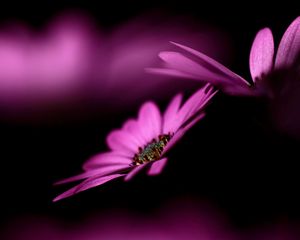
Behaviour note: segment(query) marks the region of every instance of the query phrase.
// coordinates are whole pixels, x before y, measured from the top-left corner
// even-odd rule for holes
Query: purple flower
[[[188,129],[205,116],[204,108],[217,91],[209,84],[208,84],[199,90],[193,95],[181,106],[182,98],[181,93],[175,96],[168,106],[164,114],[161,114],[156,104],[149,102],[144,103],[140,109],[137,119],[130,119],[125,122],[121,129],[114,130],[107,136],[107,142],[110,152],[101,153],[91,158],[83,165],[84,173],[58,182],[59,183],[65,183],[85,179],[83,182],[55,198],[54,201],[65,198],[85,190],[102,184],[108,181],[124,176],[126,181],[129,180],[140,171],[148,166],[148,175],[155,175],[159,174],[167,163],[167,158],[165,154],[184,134]]]
[[[165,63],[165,68],[151,68],[147,70],[151,72],[179,77],[183,77],[212,83],[217,86],[225,92],[236,95],[265,95],[272,96],[273,94],[269,84],[273,84],[269,77],[275,72],[294,67],[299,59],[300,49],[300,17],[297,17],[287,29],[280,42],[274,62],[274,44],[272,32],[269,28],[265,28],[259,31],[256,36],[252,45],[249,62],[252,79],[250,83],[224,66],[213,59],[200,52],[186,46],[172,42],[185,53],[175,52],[162,52],[158,55]]]

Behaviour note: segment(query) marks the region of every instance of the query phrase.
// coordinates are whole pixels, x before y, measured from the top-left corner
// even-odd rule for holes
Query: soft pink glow
[[[26,113],[26,109],[35,110],[45,112],[49,106],[65,111],[83,101],[85,105],[114,109],[128,107],[146,99],[159,99],[171,97],[184,86],[190,85],[180,81],[176,84],[168,77],[154,77],[143,70],[147,67],[157,63],[157,54],[161,51],[169,48],[169,40],[174,39],[193,46],[200,43],[203,50],[219,58],[225,57],[223,48],[212,48],[214,39],[220,39],[221,34],[203,25],[201,33],[195,33],[194,29],[199,27],[187,19],[148,14],[119,25],[104,32],[101,28],[96,28],[92,21],[79,14],[67,14],[57,18],[40,31],[34,31],[23,25],[8,26],[4,29],[0,29],[0,111],[5,112],[4,118],[11,113],[16,116]]]
[[[26,101],[32,99],[40,101],[67,97],[68,94],[73,93],[81,87],[83,83],[82,77],[85,76],[91,57],[90,41],[91,35],[88,31],[88,24],[80,20],[65,18],[53,24],[45,31],[38,34],[34,34],[24,27],[17,28],[15,33],[0,34],[0,91],[2,98],[6,97],[13,101],[21,97],[21,101]]]
[[[115,211],[109,210],[99,213],[95,213],[91,216],[82,218],[78,221],[66,222],[56,220],[43,217],[25,217],[17,219],[7,224],[7,228],[0,233],[1,239],[6,240],[70,240],[94,240],[98,239],[109,240],[180,240],[184,239],[187,240],[298,240],[300,236],[299,227],[299,223],[285,220],[272,224],[266,224],[253,226],[249,226],[245,229],[239,229],[231,225],[225,217],[208,204],[191,201],[165,202],[161,208],[145,215],[139,214],[135,214],[122,210]]]
[[[57,222],[45,219],[36,218],[20,220],[16,223],[12,224],[6,234],[7,239],[14,240],[28,239],[35,240],[63,240],[67,239],[78,240],[92,240],[96,239],[113,240],[175,240],[179,239],[194,240],[237,240],[237,234],[233,232],[230,226],[223,220],[221,216],[206,208],[200,208],[191,203],[187,204],[171,204],[171,206],[165,206],[165,209],[148,215],[147,216],[116,212],[109,212],[105,214],[97,214],[92,218],[85,219],[77,224],[69,224],[65,225],[61,222]]]

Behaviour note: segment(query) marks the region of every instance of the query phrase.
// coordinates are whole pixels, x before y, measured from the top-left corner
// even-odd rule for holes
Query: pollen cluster
[[[165,134],[163,135],[159,135],[158,140],[154,139],[147,145],[143,148],[141,147],[137,150],[139,150],[139,153],[135,154],[133,160],[133,165],[140,165],[148,162],[153,161],[159,160],[164,149],[168,143],[171,138],[171,134]]]

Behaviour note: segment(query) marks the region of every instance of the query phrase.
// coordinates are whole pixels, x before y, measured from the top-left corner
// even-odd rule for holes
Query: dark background
[[[48,124],[13,123],[5,120],[0,123],[1,143],[1,186],[0,215],[2,222],[6,223],[19,216],[32,215],[44,215],[76,222],[94,212],[113,209],[128,209],[134,212],[147,214],[173,199],[196,199],[207,201],[224,213],[236,227],[246,228],[261,224],[284,220],[300,220],[299,173],[298,165],[299,157],[299,141],[276,132],[269,121],[265,103],[261,100],[225,96],[220,93],[209,107],[207,117],[185,136],[183,140],[170,153],[170,161],[162,175],[152,178],[141,175],[127,184],[117,180],[56,203],[51,202],[55,196],[65,190],[69,186],[53,187],[52,183],[59,179],[79,173],[84,160],[95,153],[105,150],[105,136],[111,129],[121,126],[122,122],[130,116],[136,116],[137,108],[130,109],[127,113],[111,114],[102,113],[97,117],[91,117],[74,123],[71,119]],[[233,2],[220,3],[213,1],[106,1],[35,1],[29,0],[25,2],[6,2],[0,9],[0,20],[2,24],[14,20],[24,21],[39,30],[53,17],[66,10],[80,10],[89,15],[101,26],[110,27],[151,10],[191,16],[200,21],[221,29],[231,36],[235,50],[231,67],[242,76],[249,78],[248,57],[250,46],[256,32],[261,28],[267,26],[272,28],[277,45],[286,27],[300,14],[300,4],[285,1],[278,3],[264,3],[263,1]],[[158,103],[165,107],[167,101]]]

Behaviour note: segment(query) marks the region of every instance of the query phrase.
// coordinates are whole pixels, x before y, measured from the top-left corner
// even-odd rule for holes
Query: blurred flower
[[[268,79],[273,73],[283,69],[294,67],[298,60],[300,51],[300,17],[298,17],[287,29],[280,42],[274,64],[273,65],[274,47],[273,36],[270,28],[265,28],[259,31],[256,36],[251,48],[249,64],[252,78],[252,82],[250,83],[224,66],[208,56],[189,47],[180,44],[172,43],[185,52],[183,53],[166,51],[159,54],[160,58],[165,62],[165,68],[151,68],[147,70],[150,72],[179,77],[183,77],[211,83],[217,86],[224,91],[230,94],[239,95],[262,95],[273,96],[272,87],[272,82]]]
[[[72,92],[81,87],[83,83],[82,78],[91,63],[91,33],[90,24],[82,18],[76,17],[64,17],[58,19],[48,26],[47,31],[35,35],[26,28],[21,26],[7,27],[7,31],[2,31],[0,35],[0,84],[1,98],[16,99],[20,98],[21,101],[36,100],[42,100],[50,97],[56,99],[62,97],[67,97],[68,93]]]
[[[264,240],[295,240],[299,239],[300,235],[299,228],[299,224],[296,224],[289,221],[288,225],[286,220],[283,222],[277,223],[271,226],[260,227],[259,229],[255,229],[252,233],[248,234],[249,237],[245,239]]]
[[[200,26],[187,19],[155,14],[146,14],[109,29],[96,28],[92,21],[80,14],[72,13],[56,18],[46,29],[36,33],[20,24],[8,26],[0,30],[0,108],[1,118],[12,117],[22,121],[20,116],[31,117],[49,117],[53,111],[61,119],[69,116],[71,111],[83,115],[80,111],[98,111],[99,106],[110,111],[122,108],[136,106],[141,101],[151,98],[161,99],[170,97],[180,90],[183,84],[186,88],[187,83],[180,81],[176,84],[169,84],[172,80],[168,77],[164,77],[164,81],[145,73],[144,68],[151,65],[156,64],[158,52],[168,48],[170,38],[193,46],[199,41],[203,49],[214,56],[223,58],[224,54],[223,48],[215,49],[211,43],[215,39],[220,39],[220,33],[204,26],[200,34],[193,31]],[[217,41],[215,45],[222,45]]]
[[[175,204],[170,203],[158,211],[154,211],[146,215],[140,214],[133,214],[129,212],[115,211],[107,211],[96,214],[92,218],[80,219],[78,223],[70,222],[66,224],[62,222],[40,217],[20,219],[19,221],[15,221],[7,227],[5,236],[0,239],[6,240],[70,240],[99,240],[97,239],[110,240],[180,240],[184,239],[189,240],[234,240],[238,239],[231,227],[221,215],[206,207],[200,208],[196,205],[190,202],[186,204]]]
[[[64,183],[83,179],[87,179],[77,186],[58,196],[54,201],[65,198],[85,190],[102,184],[113,179],[125,176],[125,180],[129,180],[140,171],[146,167],[149,167],[148,175],[156,175],[160,173],[166,164],[167,159],[164,155],[185,133],[189,129],[196,123],[204,117],[204,108],[216,92],[210,84],[208,84],[199,90],[192,96],[181,106],[182,99],[182,95],[175,96],[168,106],[163,116],[157,106],[153,102],[148,102],[142,105],[139,112],[138,119],[131,119],[125,122],[122,128],[111,132],[106,139],[111,152],[102,153],[94,157],[86,162],[83,167],[85,171],[84,173],[61,181],[58,183]]]

